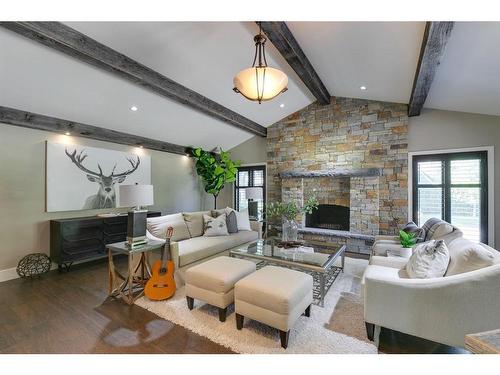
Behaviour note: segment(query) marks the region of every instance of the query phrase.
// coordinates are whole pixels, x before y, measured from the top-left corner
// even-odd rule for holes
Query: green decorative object
[[[229,152],[223,151],[221,148],[219,154],[206,151],[200,148],[195,148],[192,153],[196,161],[195,167],[198,175],[203,181],[205,192],[214,196],[214,208],[217,209],[217,197],[226,183],[235,182],[240,162],[231,160]]]
[[[415,235],[414,233],[408,233],[402,230],[399,231],[400,242],[403,248],[409,248],[413,247],[416,243],[418,239]]]
[[[278,202],[273,202],[266,206],[266,216],[268,220],[279,219],[281,218],[282,222],[282,241],[297,241],[298,233],[298,226],[296,222],[297,215],[300,213],[312,213],[312,211],[318,208],[318,204],[317,198],[313,196],[308,199],[305,204],[301,207],[294,201],[286,202],[288,203]]]

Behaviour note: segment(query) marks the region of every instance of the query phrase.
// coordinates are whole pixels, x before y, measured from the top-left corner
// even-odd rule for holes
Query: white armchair
[[[369,265],[364,275],[364,314],[368,337],[373,340],[374,326],[384,327],[437,342],[464,348],[464,339],[466,334],[496,329],[500,327],[500,263],[474,271],[440,278],[426,279],[408,279],[404,270],[380,265]]]

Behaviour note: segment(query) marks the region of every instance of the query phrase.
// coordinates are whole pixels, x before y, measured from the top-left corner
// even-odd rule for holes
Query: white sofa
[[[252,230],[239,230],[238,233],[229,234],[228,236],[204,237],[202,233],[203,229],[195,228],[197,229],[186,232],[197,234],[185,239],[177,241],[172,241],[170,249],[172,258],[175,265],[175,278],[178,286],[184,285],[185,281],[184,275],[187,269],[195,265],[215,257],[228,254],[230,250],[242,247],[255,241],[262,238],[262,224],[257,221],[250,221],[250,226]],[[147,234],[148,239],[162,240],[161,238],[155,237],[148,229]],[[211,211],[200,212],[190,214],[206,214]],[[159,255],[155,253],[155,258]],[[201,225],[197,223],[194,225]]]
[[[449,276],[427,279],[410,279],[405,270],[407,259],[399,259],[399,265],[396,258],[373,256],[363,276],[364,315],[368,337],[372,340],[375,326],[383,327],[448,345],[464,347],[464,339],[466,334],[496,329],[500,326],[500,254],[496,254],[496,264],[476,270]],[[452,252],[453,241],[449,246]]]

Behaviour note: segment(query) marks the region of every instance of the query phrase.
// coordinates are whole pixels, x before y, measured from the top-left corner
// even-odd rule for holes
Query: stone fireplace
[[[308,198],[315,196],[319,203],[318,209],[311,214],[306,214],[298,219],[303,228],[316,229],[325,229],[324,234],[328,231],[341,231],[374,236],[379,233],[379,176],[381,171],[375,168],[350,170],[337,168],[329,171],[295,172],[284,172],[280,174],[282,180],[281,184],[282,188],[281,195],[283,201],[295,200],[300,207]]]
[[[330,204],[322,204],[320,203],[317,209],[310,213],[305,213],[305,228],[315,228],[336,230],[349,231],[350,227],[350,208],[345,206]]]
[[[317,197],[321,208],[312,215],[299,217],[300,233],[304,238],[323,240],[347,245],[348,251],[368,253],[374,236],[380,234],[395,234],[399,225],[407,220],[407,105],[348,98],[332,97],[330,105],[313,104],[268,127],[267,139],[268,189],[268,202],[294,200],[301,205],[312,195]]]

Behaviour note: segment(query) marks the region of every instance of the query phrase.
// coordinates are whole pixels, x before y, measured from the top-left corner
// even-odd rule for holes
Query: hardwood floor
[[[121,301],[107,298],[107,286],[108,278],[106,262],[100,261],[72,267],[70,272],[60,274],[56,270],[38,279],[30,280],[16,279],[0,284],[0,353],[195,353],[232,353],[228,349],[219,345],[184,328],[162,319],[150,312],[134,305],[130,307]],[[458,353],[464,350],[449,347],[388,330],[381,329],[379,350],[384,353]],[[126,267],[125,259],[117,259],[116,263],[118,267]]]
[[[195,353],[231,353],[231,351],[211,341],[163,319],[135,305],[129,306],[122,301],[107,298],[107,263],[101,261],[76,266],[69,272],[61,274],[54,270],[40,279],[30,280],[17,279],[0,284],[0,294],[2,303],[0,307],[0,353]],[[124,258],[117,261],[118,266],[125,266]]]

